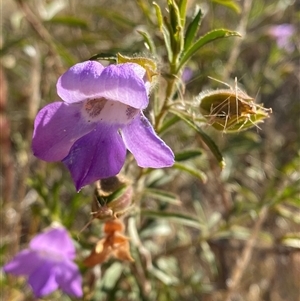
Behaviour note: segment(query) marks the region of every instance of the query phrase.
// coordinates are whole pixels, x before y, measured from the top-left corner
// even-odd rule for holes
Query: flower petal
[[[143,80],[137,74],[132,68],[132,64],[128,63],[124,63],[126,64],[112,65],[105,68],[101,74],[99,81],[99,91],[101,91],[98,97],[103,97],[110,100],[118,101],[125,104],[138,109],[143,109],[147,107],[149,101],[148,100],[147,91]]]
[[[93,61],[89,61],[77,64],[71,68],[59,78],[57,85],[57,93],[63,100],[69,103],[80,102],[88,99],[99,98],[105,98],[114,101],[118,101],[127,105],[140,109],[146,108],[148,104],[147,90],[140,73],[136,73],[136,68],[132,68],[132,64],[128,63],[116,65],[111,65],[105,68],[100,63]]]
[[[57,92],[60,97],[66,102],[70,103],[74,103],[82,101],[88,98],[92,97],[101,91],[98,87],[99,83],[99,78],[104,68],[99,62],[93,61],[87,61],[85,62],[79,63],[73,66],[69,69],[58,79],[57,86]]]
[[[67,261],[62,262],[59,266],[56,272],[56,279],[59,286],[63,291],[69,295],[75,296],[76,297],[80,297],[83,295],[82,288],[82,278],[78,268],[76,264],[71,261],[67,260]]]
[[[52,262],[44,260],[43,264],[32,273],[28,279],[28,282],[32,288],[33,291],[36,297],[38,298],[43,296],[49,294],[54,291],[58,288],[58,283],[57,283],[55,275],[57,267]]]
[[[3,269],[6,273],[10,273],[18,276],[19,275],[30,275],[41,263],[42,262],[40,258],[37,253],[37,252],[26,249],[17,254],[12,260],[5,265],[4,265]]]
[[[82,105],[78,104],[69,105],[62,102],[54,102],[44,107],[38,114],[35,120],[33,137],[32,142],[32,148],[35,156],[46,161],[59,161],[66,157],[75,141],[92,130],[97,125],[94,123],[88,123],[81,114]]]
[[[127,148],[134,156],[137,162],[140,167],[147,167],[156,168],[169,167],[174,164],[174,155],[172,151],[155,133],[153,128],[145,116],[141,112],[141,115],[136,117],[131,123],[122,128],[122,136],[125,144]]]
[[[36,236],[31,240],[30,245],[30,249],[40,251],[45,251],[49,253],[53,252],[55,254],[59,254],[66,258],[71,259],[75,259],[75,247],[68,233],[64,228],[60,227],[61,228],[51,228],[47,231]]]
[[[76,187],[78,191],[84,186],[103,178],[107,178],[118,174],[122,167],[125,161],[126,149],[121,137],[118,132],[118,127],[115,125],[108,125],[104,123],[99,123],[97,127],[90,133],[78,140],[76,142],[71,149],[69,154],[63,161],[70,171]]]

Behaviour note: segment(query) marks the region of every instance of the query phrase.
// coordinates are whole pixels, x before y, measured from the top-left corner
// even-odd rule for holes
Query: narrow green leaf
[[[170,0],[168,1],[170,20],[170,31],[169,29],[171,39],[172,39],[173,52],[176,56],[182,52],[184,44],[183,25],[179,9],[175,0]],[[165,19],[165,23],[167,24],[168,23]]]
[[[10,52],[13,48],[17,47],[21,48],[26,42],[26,38],[22,37],[23,38],[12,39],[14,40],[5,41],[5,43],[1,49],[0,50],[0,57],[1,57],[6,54]]]
[[[168,286],[173,285],[179,282],[179,281],[175,276],[166,274],[166,273],[161,270],[156,268],[153,265],[150,270],[149,268],[149,272],[163,283]]]
[[[148,33],[144,31],[138,30],[137,32],[143,37],[146,44],[147,45],[150,52],[155,55],[156,54],[156,50],[154,42],[152,38]]]
[[[200,127],[195,124],[181,113],[181,112],[176,111],[178,110],[171,109],[170,112],[175,115],[177,116],[193,129],[197,132],[203,141],[209,148],[212,152],[215,157],[219,163],[220,167],[223,168],[225,167],[225,161],[222,155],[217,146],[214,142],[207,134],[202,131]]]
[[[189,215],[175,212],[169,212],[150,210],[142,209],[141,212],[142,215],[155,218],[164,218],[175,222],[183,225],[193,227],[198,229],[202,229],[201,228],[200,224],[197,218]]]
[[[107,9],[101,8],[99,6],[97,7],[91,7],[91,12],[100,16],[106,18],[122,27],[126,26],[127,27],[133,28],[137,26],[137,25],[134,21],[133,23],[133,19],[125,17],[123,15],[116,11],[112,11],[111,9]],[[123,11],[121,10],[120,10],[121,12]]]
[[[286,246],[295,248],[300,249],[300,234],[298,233],[288,233],[282,238],[281,239],[281,243]]]
[[[241,12],[241,6],[237,3],[235,1],[229,0],[213,0],[211,1],[222,5],[231,9],[237,13],[240,14]]]
[[[57,51],[60,56],[65,62],[67,65],[71,66],[75,64],[76,64],[77,61],[73,55],[69,52],[68,51],[63,45],[55,43],[55,46]]]
[[[180,16],[182,21],[181,25],[182,23],[182,27],[184,27],[185,23],[186,15],[187,4],[187,0],[180,0],[178,5],[180,13]]]
[[[48,23],[60,25],[64,25],[72,27],[79,27],[85,29],[89,28],[88,27],[88,23],[84,20],[73,16],[56,16],[51,19],[47,21],[44,22],[47,23]]]
[[[211,31],[206,34],[198,39],[184,54],[181,59],[180,62],[178,69],[179,70],[200,48],[209,43],[217,39],[230,37],[235,36],[241,36],[238,32],[225,29],[217,29],[212,31]]]
[[[207,181],[207,177],[206,177],[205,173],[199,170],[185,164],[180,163],[176,162],[175,162],[173,166],[173,168],[175,168],[188,173],[192,175],[193,176],[197,177],[199,179],[204,183]]]
[[[194,40],[198,31],[199,27],[201,23],[202,17],[203,15],[201,10],[200,7],[195,17],[189,25],[188,25],[185,36],[184,51],[185,51],[190,47]]]
[[[169,13],[170,17],[170,24],[174,33],[177,31],[177,27],[180,26],[180,16],[178,8],[174,0],[168,0]]]
[[[94,55],[88,60],[101,60],[110,61],[116,63],[117,61],[117,56],[115,54],[103,53],[99,53]]]
[[[169,203],[175,205],[180,205],[181,203],[177,195],[173,193],[168,192],[164,190],[152,188],[146,188],[144,191],[144,195],[153,197],[155,199]]]
[[[177,116],[173,116],[173,117],[169,119],[165,122],[162,125],[157,131],[158,134],[160,134],[164,132],[174,124],[178,122],[181,119]]]
[[[162,33],[163,21],[163,16],[159,5],[155,2],[153,2],[154,7],[156,12],[156,15],[158,23],[159,28]]]
[[[186,150],[179,152],[175,154],[175,160],[176,162],[188,160],[196,157],[201,155],[202,153],[203,152],[199,149],[196,149],[192,150]]]
[[[169,62],[172,62],[173,58],[172,45],[172,43],[169,30],[167,28],[164,24],[164,21],[163,16],[161,10],[159,6],[156,2],[153,2],[154,7],[155,7],[158,24],[159,28],[162,33],[164,38],[165,44],[167,50],[168,58]]]

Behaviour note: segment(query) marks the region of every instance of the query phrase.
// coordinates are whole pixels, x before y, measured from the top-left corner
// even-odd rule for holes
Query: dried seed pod
[[[255,103],[253,98],[248,95],[240,89],[222,89],[220,90],[201,92],[197,98],[200,103],[200,112],[215,129],[226,132],[237,132],[255,126],[266,118],[268,118],[272,110],[264,107]]]

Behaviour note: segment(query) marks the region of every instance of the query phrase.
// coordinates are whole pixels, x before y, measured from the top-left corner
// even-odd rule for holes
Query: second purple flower
[[[57,84],[57,92],[64,102],[55,102],[47,105],[39,112],[35,120],[32,147],[35,156],[48,162],[61,161],[69,168],[77,190],[88,184],[103,178],[107,178],[118,174],[124,164],[127,149],[133,154],[139,166],[144,167],[158,168],[172,166],[174,162],[174,155],[170,148],[157,136],[148,120],[144,116],[142,110],[148,106],[148,84],[144,82],[146,70],[136,64],[127,63],[105,67],[95,61],[87,61],[75,65],[60,77]]]

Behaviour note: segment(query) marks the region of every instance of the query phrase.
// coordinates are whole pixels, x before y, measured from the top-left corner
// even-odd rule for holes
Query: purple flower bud
[[[63,290],[66,294],[78,297],[82,297],[82,279],[77,266],[73,261],[75,257],[75,248],[72,241],[67,232],[64,228],[60,227],[61,228],[52,228],[34,237],[31,241],[28,248],[20,252],[8,263],[3,268],[4,272],[16,275],[24,275],[28,276],[28,282],[37,298],[38,298],[51,293],[59,288]]]

